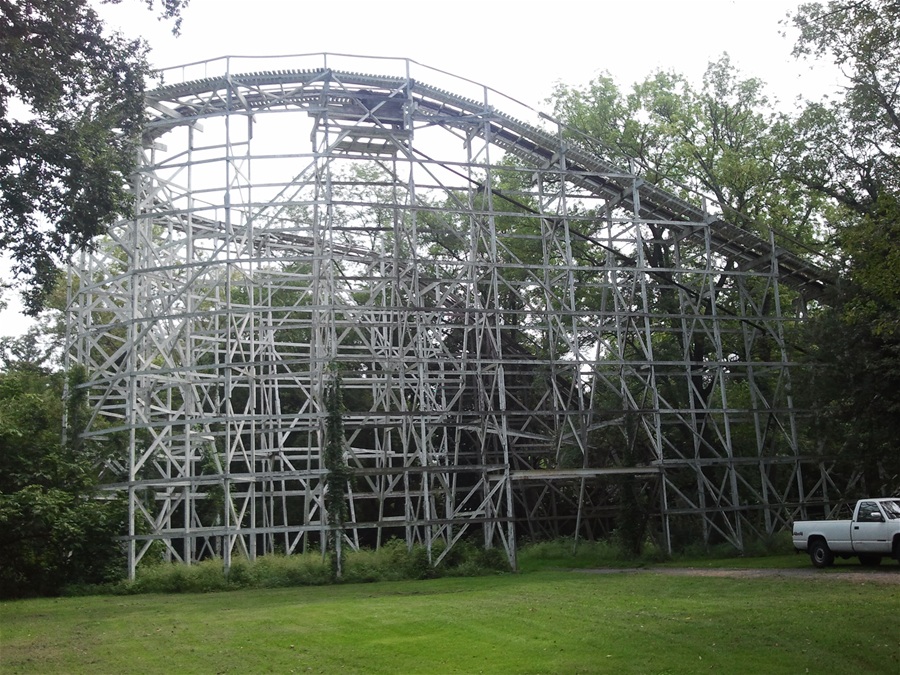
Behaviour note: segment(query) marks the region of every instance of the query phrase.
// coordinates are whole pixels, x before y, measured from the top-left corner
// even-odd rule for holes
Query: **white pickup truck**
[[[813,566],[821,568],[829,566],[834,562],[835,556],[846,558],[857,555],[863,565],[878,565],[883,557],[890,556],[900,561],[900,498],[861,499],[855,507],[852,520],[794,521],[792,531],[793,545],[797,551],[808,551]]]

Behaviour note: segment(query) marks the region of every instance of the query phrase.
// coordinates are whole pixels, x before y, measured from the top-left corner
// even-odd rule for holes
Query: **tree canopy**
[[[12,259],[27,311],[35,315],[46,305],[57,279],[57,269],[73,251],[85,247],[126,209],[132,201],[125,182],[136,163],[144,111],[143,90],[148,68],[144,42],[107,31],[88,0],[0,0],[0,251]],[[120,576],[123,566],[116,536],[123,530],[126,513],[122,503],[98,498],[100,454],[116,450],[83,443],[76,434],[87,410],[86,393],[75,388],[83,373],[69,373],[72,395],[64,402],[66,374],[55,372],[48,359],[53,347],[40,339],[51,330],[46,324],[22,337],[0,340],[0,533],[0,596],[57,593],[65,584],[104,582]],[[144,0],[147,7],[178,27],[181,12],[189,0]]]
[[[798,117],[791,172],[809,191],[827,196],[829,208],[824,215],[832,240],[842,259],[840,282],[826,301],[829,306],[815,313],[805,327],[816,365],[812,387],[822,436],[849,461],[871,468],[875,483],[896,490],[900,481],[900,456],[895,445],[900,429],[900,239],[900,52],[900,3],[895,0],[837,0],[826,4],[812,3],[801,6],[792,21],[801,33],[794,51],[799,57],[830,58],[840,67],[848,83],[844,91],[830,101],[809,103]]]
[[[85,394],[71,396],[65,407],[63,401],[64,374],[50,373],[38,364],[21,361],[0,374],[0,530],[3,534],[0,549],[0,598],[58,593],[65,585],[80,583],[101,583],[120,578],[123,567],[122,554],[116,536],[123,530],[126,514],[125,505],[117,500],[97,500],[99,483],[97,466],[102,450],[98,445],[87,446],[74,434],[87,411]],[[62,440],[63,421],[66,417],[71,422],[66,442]],[[76,370],[70,376],[73,385],[84,376]]]
[[[631,166],[650,180],[680,192],[686,198],[721,210],[725,218],[746,229],[775,230],[781,244],[804,256],[818,250],[833,254],[837,284],[812,310],[810,318],[793,339],[810,365],[810,379],[798,385],[797,401],[819,413],[810,441],[842,457],[862,459],[878,486],[897,485],[900,463],[894,442],[900,428],[900,270],[900,112],[900,3],[895,0],[837,0],[802,5],[789,21],[798,29],[795,57],[834,61],[846,78],[847,86],[829,99],[805,103],[794,115],[774,108],[760,79],[743,77],[725,55],[710,64],[699,87],[677,72],[657,71],[624,93],[609,75],[600,76],[584,88],[558,85],[551,100],[557,116],[569,126],[573,140],[614,162]]]
[[[806,142],[799,173],[811,188],[825,192],[843,205],[858,213],[872,212],[886,192],[896,197],[900,179],[900,64],[900,3],[895,0],[838,0],[824,5],[816,3],[802,5],[792,20],[801,33],[793,53],[800,57],[831,58],[841,69],[848,83],[847,88],[831,102],[809,105],[800,120],[801,136]]]
[[[634,169],[651,181],[674,190],[694,202],[706,197],[709,208],[721,210],[725,218],[751,230],[771,225],[809,241],[812,235],[812,215],[819,197],[799,185],[784,169],[789,157],[791,124],[784,113],[775,110],[760,79],[743,77],[726,54],[708,65],[699,89],[682,74],[659,70],[634,85],[628,93],[620,91],[612,77],[604,74],[582,89],[558,84],[552,98],[555,114],[578,132],[574,138],[601,156],[621,165],[633,164]]]
[[[23,299],[27,312],[36,315],[53,286],[58,267],[74,251],[84,247],[127,209],[131,200],[125,181],[134,166],[143,116],[144,79],[148,72],[145,43],[107,30],[88,0],[0,0],[0,250],[12,257],[14,275],[24,282]],[[161,18],[175,19],[175,27],[188,0],[145,0],[149,9],[159,8]]]
[[[798,119],[793,174],[812,191],[829,196],[835,208],[827,216],[836,241],[846,260],[846,279],[852,283],[854,298],[844,297],[844,308],[873,323],[876,332],[900,337],[898,309],[900,303],[900,249],[896,244],[900,221],[900,82],[900,2],[886,0],[846,1],[803,5],[793,20],[801,32],[795,51],[798,56],[831,57],[844,73],[849,84],[841,96],[826,102],[809,104]]]

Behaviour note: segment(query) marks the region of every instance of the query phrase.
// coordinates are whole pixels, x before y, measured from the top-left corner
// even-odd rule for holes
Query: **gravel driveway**
[[[571,570],[577,572],[599,574],[629,573],[638,574],[654,574],[676,576],[689,576],[735,578],[795,578],[849,581],[857,583],[875,583],[900,585],[900,565],[887,563],[883,568],[854,568],[850,566],[822,570],[813,568],[803,569],[717,568],[713,569],[688,567],[683,568],[663,567],[633,568],[603,568]]]

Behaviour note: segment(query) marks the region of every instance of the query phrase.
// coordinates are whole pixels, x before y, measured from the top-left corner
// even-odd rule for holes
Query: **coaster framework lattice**
[[[122,449],[105,467],[110,489],[128,495],[130,572],[159,543],[168,558],[190,562],[206,557],[301,551],[324,546],[327,521],[324,504],[325,387],[339,371],[345,403],[346,459],[355,477],[348,486],[345,544],[379,546],[394,536],[425,547],[436,564],[463,538],[501,548],[514,566],[517,537],[606,534],[624,489],[650,502],[665,543],[682,527],[742,547],[746,534],[774,533],[815,500],[827,501],[827,466],[821,458],[801,456],[791,389],[792,360],[785,329],[824,284],[822,271],[759,235],[746,231],[577,147],[564,132],[494,91],[403,60],[378,62],[394,75],[361,75],[358,60],[319,55],[278,61],[273,71],[231,57],[165,73],[170,82],[150,93],[141,168],[134,177],[135,213],[71,268],[68,359],[86,366],[93,414],[82,435]],[[417,69],[449,89],[422,84]],[[498,102],[522,113],[514,118],[493,107]]]

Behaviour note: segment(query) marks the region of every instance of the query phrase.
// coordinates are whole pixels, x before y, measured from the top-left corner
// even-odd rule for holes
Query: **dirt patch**
[[[682,568],[655,567],[647,568],[603,568],[572,570],[578,572],[597,574],[631,573],[636,574],[657,574],[661,575],[753,579],[754,578],[797,578],[850,581],[857,583],[874,583],[900,585],[900,565],[893,568],[878,569],[866,568],[853,569],[849,568],[820,570],[815,568],[803,569],[717,568],[713,569],[688,567]]]

